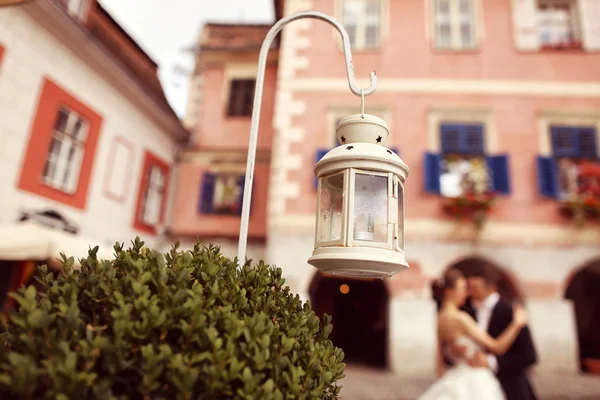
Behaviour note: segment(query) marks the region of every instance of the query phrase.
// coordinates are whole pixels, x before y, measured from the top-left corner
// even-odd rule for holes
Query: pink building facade
[[[435,310],[429,283],[449,268],[488,268],[499,277],[501,294],[525,301],[530,312],[531,328],[539,355],[537,371],[593,371],[600,356],[598,301],[594,293],[600,285],[600,228],[587,214],[582,227],[569,212],[598,181],[585,181],[583,170],[597,166],[600,141],[600,7],[595,0],[549,1],[521,0],[291,0],[275,2],[277,18],[299,11],[317,10],[334,16],[345,25],[352,41],[355,71],[361,86],[367,87],[369,71],[378,71],[378,90],[366,99],[366,112],[384,118],[392,131],[387,143],[412,168],[405,187],[406,253],[411,269],[383,282],[342,281],[320,276],[306,261],[313,250],[316,198],[313,165],[323,153],[336,146],[335,121],[358,111],[361,100],[349,93],[338,33],[326,24],[315,20],[299,20],[287,26],[267,71],[255,185],[253,192],[249,257],[282,266],[291,289],[310,300],[317,311],[334,314],[334,337],[351,359],[387,367],[401,374],[433,374],[436,361]],[[234,256],[239,225],[235,204],[240,204],[242,187],[238,184],[228,189],[234,211],[220,215],[213,207],[223,203],[225,181],[244,174],[250,116],[233,115],[243,102],[232,94],[254,78],[262,26],[252,28],[259,40],[240,50],[230,37],[226,55],[209,47],[211,26],[204,33],[187,121],[195,127],[195,147],[187,152],[179,173],[171,233],[182,239],[197,236],[218,243]],[[468,219],[456,222],[458,199],[490,195],[496,199],[480,230]],[[345,295],[338,288],[344,283],[351,289]]]

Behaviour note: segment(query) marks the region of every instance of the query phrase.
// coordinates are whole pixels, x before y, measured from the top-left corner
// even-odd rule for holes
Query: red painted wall
[[[429,1],[405,1],[387,0],[387,9],[383,44],[380,50],[370,50],[366,52],[352,52],[356,76],[367,78],[370,71],[375,70],[380,79],[398,78],[481,79],[514,79],[568,81],[600,81],[600,53],[587,53],[581,50],[559,51],[544,51],[536,53],[521,53],[514,47],[510,0],[483,0],[483,35],[482,44],[478,50],[468,51],[435,50],[427,32],[433,33],[430,26],[431,10]],[[303,51],[310,60],[310,68],[298,72],[298,77],[345,77],[344,58],[337,42],[339,34],[326,23],[314,21],[309,31],[311,46]],[[339,13],[335,8],[339,1],[314,1],[314,11],[321,11],[340,18]]]
[[[251,117],[227,117],[227,112],[229,85],[224,68],[222,66],[209,68],[204,71],[204,77],[200,109],[198,129],[195,135],[195,142],[198,147],[209,149],[247,149],[250,129]],[[269,66],[266,70],[260,121],[261,122],[258,140],[258,148],[267,149],[271,147],[273,135],[273,122],[277,70],[277,66]]]

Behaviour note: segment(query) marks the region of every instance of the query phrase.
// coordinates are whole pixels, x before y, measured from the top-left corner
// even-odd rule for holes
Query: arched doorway
[[[379,368],[386,368],[387,364],[388,334],[388,317],[389,295],[385,283],[381,280],[367,280],[349,279],[329,276],[317,273],[310,284],[309,294],[313,310],[321,318],[324,313],[331,315],[334,328],[330,337],[334,345],[342,348],[345,354],[345,361],[350,364],[354,363]]]
[[[512,301],[522,301],[524,297],[523,293],[514,277],[503,268],[492,262],[480,257],[475,256],[465,258],[449,266],[444,272],[450,269],[455,268],[459,270],[464,274],[468,276],[474,273],[483,273],[491,277],[496,283],[498,292],[502,298]]]
[[[573,302],[576,319],[578,337],[580,368],[584,372],[600,373],[600,260],[595,260],[577,271],[572,277],[566,289],[565,298]]]

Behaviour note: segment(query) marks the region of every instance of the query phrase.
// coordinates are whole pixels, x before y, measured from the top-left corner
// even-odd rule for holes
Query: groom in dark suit
[[[537,362],[537,356],[529,328],[525,326],[522,330],[513,344],[503,356],[495,356],[491,354],[479,353],[468,362],[475,367],[486,367],[491,369],[496,375],[505,393],[507,400],[536,400],[536,396],[527,376],[527,369]],[[495,279],[489,274],[479,272],[467,274],[470,299],[463,309],[477,321],[479,326],[491,336],[497,338],[511,323],[513,315],[513,307],[511,303],[501,298],[497,292]],[[446,362],[451,363],[450,358],[464,356],[465,349],[460,346],[453,346],[448,349]]]

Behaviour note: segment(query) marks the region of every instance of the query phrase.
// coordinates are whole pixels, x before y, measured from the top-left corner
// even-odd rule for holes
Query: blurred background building
[[[86,256],[89,245],[99,244],[101,254],[110,256],[114,241],[127,242],[139,234],[152,246],[162,246],[168,210],[167,206],[173,181],[170,176],[179,148],[187,142],[189,134],[169,105],[157,76],[157,66],[96,1],[66,0],[31,1],[24,5],[0,8],[0,216],[0,306],[9,291],[28,281],[40,262],[54,262],[60,251],[76,257]]]
[[[366,99],[366,112],[383,117],[391,128],[390,144],[412,169],[406,185],[406,253],[412,269],[385,281],[355,281],[321,276],[306,263],[314,244],[316,189],[313,167],[320,156],[336,145],[335,128],[338,119],[358,111],[361,101],[348,91],[339,36],[327,23],[303,19],[288,25],[270,54],[267,69],[251,212],[249,257],[282,266],[290,287],[312,303],[318,313],[334,314],[334,342],[343,347],[350,361],[387,369],[406,375],[432,374],[435,367],[435,305],[431,298],[430,282],[449,268],[486,269],[498,277],[501,295],[527,303],[539,358],[538,371],[600,372],[600,251],[598,151],[600,120],[600,2],[593,0],[274,0],[277,19],[296,11],[319,10],[342,21],[350,36],[357,78],[367,78],[369,71],[376,70],[380,81],[376,93]],[[259,47],[270,26],[207,24],[198,39],[198,55],[185,123],[192,132],[192,146],[183,151],[177,175],[170,235],[189,244],[197,237],[220,244],[232,257],[236,255],[248,138]]]
[[[335,127],[340,118],[358,112],[361,100],[349,93],[339,35],[325,23],[304,19],[288,25],[269,53],[251,211],[248,257],[282,266],[291,289],[312,302],[316,312],[334,315],[333,341],[344,349],[349,362],[390,370],[401,375],[433,375],[436,360],[435,311],[429,284],[449,268],[484,269],[498,277],[501,295],[527,303],[540,362],[537,371],[600,373],[600,172],[598,168],[600,116],[600,0],[274,0],[276,19],[298,11],[316,10],[334,16],[345,25],[352,43],[355,70],[361,86],[368,86],[368,72],[378,71],[378,90],[366,99],[366,112],[385,118],[391,129],[390,146],[411,168],[405,192],[406,250],[412,269],[385,281],[358,281],[321,276],[305,262],[313,249],[316,195],[313,164],[336,144]],[[259,49],[270,25],[206,24],[197,41],[195,67],[186,118],[181,123],[166,100],[157,75],[157,65],[95,0],[41,0],[0,10],[0,304],[6,309],[5,293],[29,281],[38,263],[54,260],[59,251],[82,257],[90,244],[99,244],[101,254],[110,254],[110,244],[140,235],[149,245],[163,250],[175,238],[190,246],[197,238],[219,244],[232,258],[236,255],[249,133]]]

